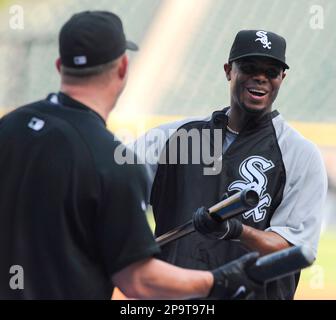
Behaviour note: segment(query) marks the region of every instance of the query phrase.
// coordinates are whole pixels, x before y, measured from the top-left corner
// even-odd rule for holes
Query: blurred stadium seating
[[[21,1],[25,16],[25,30],[12,30],[9,26],[8,0],[1,14],[0,34],[2,39],[1,46],[1,69],[0,82],[3,86],[0,95],[0,104],[2,108],[15,106],[30,100],[38,99],[46,93],[55,89],[58,79],[53,67],[54,60],[57,56],[57,34],[62,24],[75,12],[88,9],[105,9],[114,11],[122,17],[128,36],[142,45],[149,45],[152,52],[161,35],[163,21],[155,21],[157,16],[163,17],[165,12],[169,13],[170,30],[175,33],[170,41],[168,56],[161,52],[168,59],[160,62],[160,69],[156,71],[156,86],[147,90],[160,90],[160,95],[153,105],[136,105],[137,110],[160,114],[184,114],[192,115],[207,114],[213,110],[228,103],[228,91],[222,71],[222,67],[228,56],[230,46],[237,31],[245,28],[268,29],[279,33],[287,39],[288,47],[287,58],[291,68],[276,105],[288,120],[335,122],[333,85],[336,80],[336,61],[334,57],[336,50],[336,43],[334,34],[335,22],[336,2],[331,0],[318,1],[258,0],[251,2],[240,0],[234,2],[222,0],[185,0],[181,1],[139,0],[126,1],[121,0],[69,1]],[[323,7],[325,16],[324,29],[320,30],[311,29],[309,20],[311,16],[309,12],[310,6],[319,2]],[[180,9],[178,3],[192,3],[183,9],[179,19],[174,18],[174,8]],[[152,37],[153,43],[147,43],[146,38],[153,26],[158,29],[157,38]],[[136,63],[151,63],[140,51]],[[146,85],[146,73],[130,75],[133,77],[141,77]],[[196,21],[194,12],[202,3],[202,12],[197,14]],[[179,23],[177,28],[171,27],[174,22]],[[179,56],[174,55],[176,51],[180,52]],[[132,92],[133,88],[129,88],[127,92]],[[162,8],[166,11],[160,15]],[[180,68],[172,70],[176,65]]]

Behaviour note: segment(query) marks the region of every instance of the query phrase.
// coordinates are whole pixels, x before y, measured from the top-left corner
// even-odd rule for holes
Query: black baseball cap
[[[289,67],[286,63],[286,59],[285,55],[286,49],[286,40],[282,37],[272,32],[261,30],[242,30],[237,33],[230,52],[229,61],[230,63],[238,59],[247,57],[256,56],[267,57],[276,60],[282,64],[285,69],[289,69]]]
[[[107,63],[114,60],[122,55],[126,49],[135,51],[139,49],[135,43],[126,40],[121,19],[114,13],[106,11],[86,11],[73,15],[63,26],[59,35],[59,47],[61,62],[64,66],[78,69],[92,67]]]

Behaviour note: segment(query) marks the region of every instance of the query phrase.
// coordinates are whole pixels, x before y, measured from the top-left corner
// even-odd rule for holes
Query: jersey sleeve
[[[145,165],[149,189],[150,191],[154,180],[162,151],[166,143],[169,138],[169,129],[164,127],[158,127],[150,130],[136,140],[128,144],[127,146],[130,150],[136,154],[138,162]]]
[[[160,159],[166,159],[161,157],[163,151],[167,143],[172,135],[181,127],[189,122],[200,120],[207,120],[203,118],[194,117],[196,118],[191,118],[183,119],[178,121],[167,123],[158,127],[148,130],[145,134],[141,136],[136,140],[128,144],[127,147],[136,154],[139,162],[145,165],[146,169],[148,186],[151,191],[153,186],[154,181],[160,161]],[[149,197],[146,202],[149,203]]]
[[[327,191],[327,177],[325,167],[320,153],[314,145],[309,144],[309,150],[301,151],[300,156],[285,164],[286,172],[286,182],[282,201],[272,217],[270,223],[270,227],[264,231],[272,231],[277,233],[294,245],[306,245],[313,251],[316,257],[322,220],[322,209],[325,199]]]
[[[160,252],[160,250],[155,240],[145,215],[146,211],[146,176],[143,165],[129,164],[119,165],[120,168],[112,173],[107,173],[101,178],[102,182],[103,198],[99,216],[96,223],[96,233],[99,253],[107,270],[110,275],[137,261],[150,257]]]

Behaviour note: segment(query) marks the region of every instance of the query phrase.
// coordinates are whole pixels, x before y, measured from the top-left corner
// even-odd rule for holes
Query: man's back
[[[139,198],[145,199],[145,185],[139,186],[143,181],[140,168],[128,168],[116,165],[113,159],[114,148],[120,144],[105,128],[103,121],[98,115],[88,110],[65,107],[44,101],[18,109],[4,118],[0,122],[0,251],[0,298],[10,299],[14,298],[37,299],[78,298],[105,299],[110,297],[113,288],[109,275],[125,266],[125,256],[132,261],[132,249],[123,247],[129,242],[120,235],[126,222],[122,219],[132,220],[126,215],[133,214],[131,206],[128,214],[123,212],[122,199],[118,193],[118,187],[123,193],[123,181],[118,179],[123,175],[126,180],[129,173],[134,179]],[[12,265],[22,266],[24,273],[24,290],[12,290],[8,282],[13,275],[9,273]],[[149,250],[144,248],[143,256],[148,256]],[[137,203],[133,205],[136,212],[141,203]],[[133,195],[125,193],[124,197]]]

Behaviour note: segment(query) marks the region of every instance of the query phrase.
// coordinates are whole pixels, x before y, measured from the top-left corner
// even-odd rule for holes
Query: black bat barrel
[[[315,258],[313,252],[309,248],[302,246],[296,246],[290,248],[279,251],[259,258],[254,265],[247,269],[247,273],[253,280],[257,282],[262,283],[274,280],[296,272],[311,265],[314,261]]]

